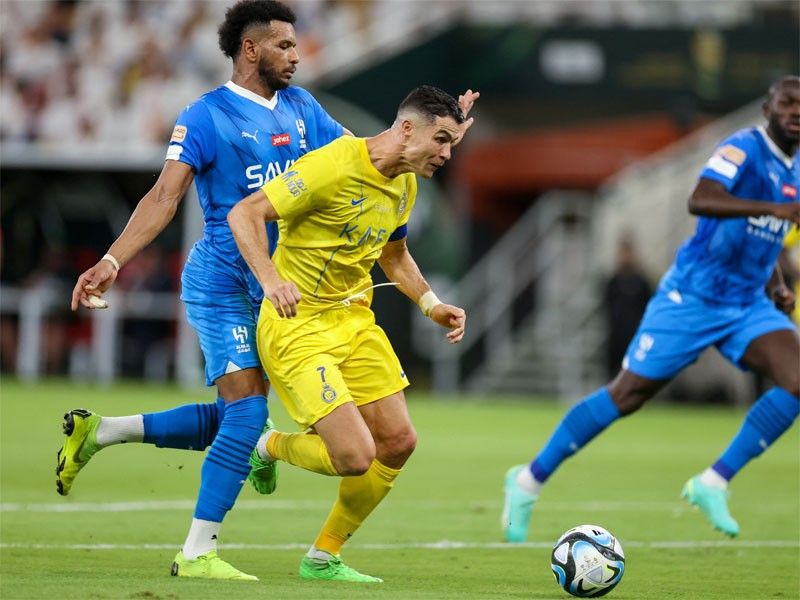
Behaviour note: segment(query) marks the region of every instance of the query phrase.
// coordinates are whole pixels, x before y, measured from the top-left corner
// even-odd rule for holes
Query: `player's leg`
[[[533,507],[545,482],[565,460],[582,448],[619,418],[637,410],[678,372],[697,357],[701,351],[711,343],[702,335],[703,321],[708,316],[702,316],[690,300],[659,292],[650,302],[637,332],[630,344],[621,371],[611,383],[587,396],[569,409],[544,446],[529,465],[517,465],[507,471],[504,484],[505,497],[501,523],[506,541],[521,542],[526,541]]]
[[[217,538],[224,518],[233,505],[250,470],[249,456],[261,433],[267,417],[267,407],[262,369],[258,368],[248,368],[221,376],[216,382],[219,392],[226,404],[223,418],[201,469],[201,482],[194,514],[188,535],[173,564],[172,574],[179,576],[211,578],[253,580],[257,578],[239,571],[218,557],[216,553]]]
[[[737,339],[720,349],[729,357],[772,380],[776,385],[760,397],[749,410],[740,429],[717,461],[700,474],[690,479],[684,487],[683,495],[688,501],[701,509],[715,528],[730,536],[736,536],[739,531],[739,525],[729,512],[727,505],[727,489],[729,481],[750,461],[760,455],[780,437],[794,422],[800,412],[800,342],[794,329],[785,328],[770,331],[759,336],[746,345],[746,350],[738,361],[735,348]],[[775,310],[773,322],[788,324]]]
[[[526,540],[533,507],[544,484],[563,462],[586,445],[619,418],[637,410],[667,382],[645,378],[623,369],[608,386],[599,389],[584,398],[568,410],[544,446],[529,465],[517,465],[507,471],[505,479],[505,499],[502,517],[502,524],[507,542],[522,542]]]

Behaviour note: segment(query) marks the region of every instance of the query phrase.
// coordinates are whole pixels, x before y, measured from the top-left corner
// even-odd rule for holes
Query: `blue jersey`
[[[226,219],[229,211],[237,202],[257,190],[272,178],[288,169],[294,161],[304,154],[326,144],[342,135],[343,126],[331,118],[307,90],[294,86],[278,91],[270,101],[229,81],[202,96],[183,110],[177,120],[166,156],[166,160],[178,160],[191,166],[195,173],[195,182],[204,217],[204,236],[202,241],[216,258],[229,264],[239,260],[240,256]],[[277,229],[272,223],[269,229],[271,251],[277,241]]]
[[[745,305],[756,301],[771,276],[785,236],[792,222],[767,215],[758,217],[720,218],[702,216],[698,218],[695,234],[678,249],[675,261],[661,281],[661,289],[690,293],[709,300],[725,304]],[[800,165],[795,157],[789,157],[776,146],[762,127],[740,130],[722,143],[709,160],[699,177],[720,182],[730,194],[738,198],[779,203],[797,202],[800,183]]]

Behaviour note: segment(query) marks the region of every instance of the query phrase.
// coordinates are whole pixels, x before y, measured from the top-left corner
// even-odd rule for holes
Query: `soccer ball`
[[[625,560],[622,548],[618,540],[607,529],[594,525],[581,525],[566,531],[555,544],[551,556],[551,567],[558,584],[571,595],[579,597],[596,597],[605,595],[617,585],[624,574]]]

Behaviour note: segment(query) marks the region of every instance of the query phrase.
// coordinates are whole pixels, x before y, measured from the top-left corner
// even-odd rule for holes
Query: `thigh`
[[[750,368],[774,380],[774,370],[785,370],[794,359],[793,367],[797,371],[797,330],[790,318],[779,310],[765,297],[759,297],[754,304],[744,311],[733,332],[717,345],[721,353],[732,362],[741,368]],[[779,356],[784,349],[787,354]],[[780,349],[776,353],[773,349]]]
[[[349,311],[348,326],[352,332],[348,355],[341,365],[341,370],[356,404],[362,406],[396,394],[409,385],[408,378],[385,333],[374,321],[374,315],[370,309],[359,306],[352,306]]]
[[[187,268],[182,278],[182,299],[185,305],[187,320],[196,332],[205,361],[206,385],[211,385],[224,375],[247,369],[261,369],[256,344],[256,320],[252,305],[246,292],[235,278],[226,279],[220,276],[208,277]]]
[[[769,378],[779,387],[800,398],[800,341],[796,330],[780,329],[763,334],[752,341],[748,346],[741,361],[747,367]]]
[[[293,420],[303,429],[312,426],[344,404],[352,402],[353,398],[340,368],[348,349],[346,340],[342,340],[335,328],[335,315],[322,314],[311,318],[298,317],[287,319],[279,317],[272,306],[265,301],[258,325],[258,346],[263,365],[269,376],[270,383]]]
[[[413,429],[403,390],[376,401],[357,407],[361,414],[374,439],[379,444],[383,441],[394,438],[408,431]]]
[[[701,352],[720,339],[725,337],[737,317],[727,309],[709,306],[698,298],[673,291],[668,293],[659,292],[650,301],[637,331],[630,343],[623,361],[623,368],[638,376],[652,380],[668,380],[697,359]]]

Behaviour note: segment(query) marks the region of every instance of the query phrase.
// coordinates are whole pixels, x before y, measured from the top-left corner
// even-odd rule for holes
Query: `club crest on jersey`
[[[280,146],[284,146],[289,144],[291,140],[290,134],[288,133],[279,134],[273,135],[271,139],[273,147]]]
[[[782,194],[787,197],[793,198],[797,199],[797,187],[789,184],[783,184],[782,189]]]
[[[299,141],[299,147],[302,151],[307,149],[307,142],[305,138],[306,132],[306,127],[303,119],[296,119],[296,127],[300,138]]]
[[[338,395],[335,389],[329,384],[325,383],[322,388],[321,394],[321,398],[323,402],[329,404],[333,402],[337,399]]]
[[[399,202],[397,211],[398,215],[402,215],[406,208],[408,199],[406,190],[404,191],[401,197]]]

